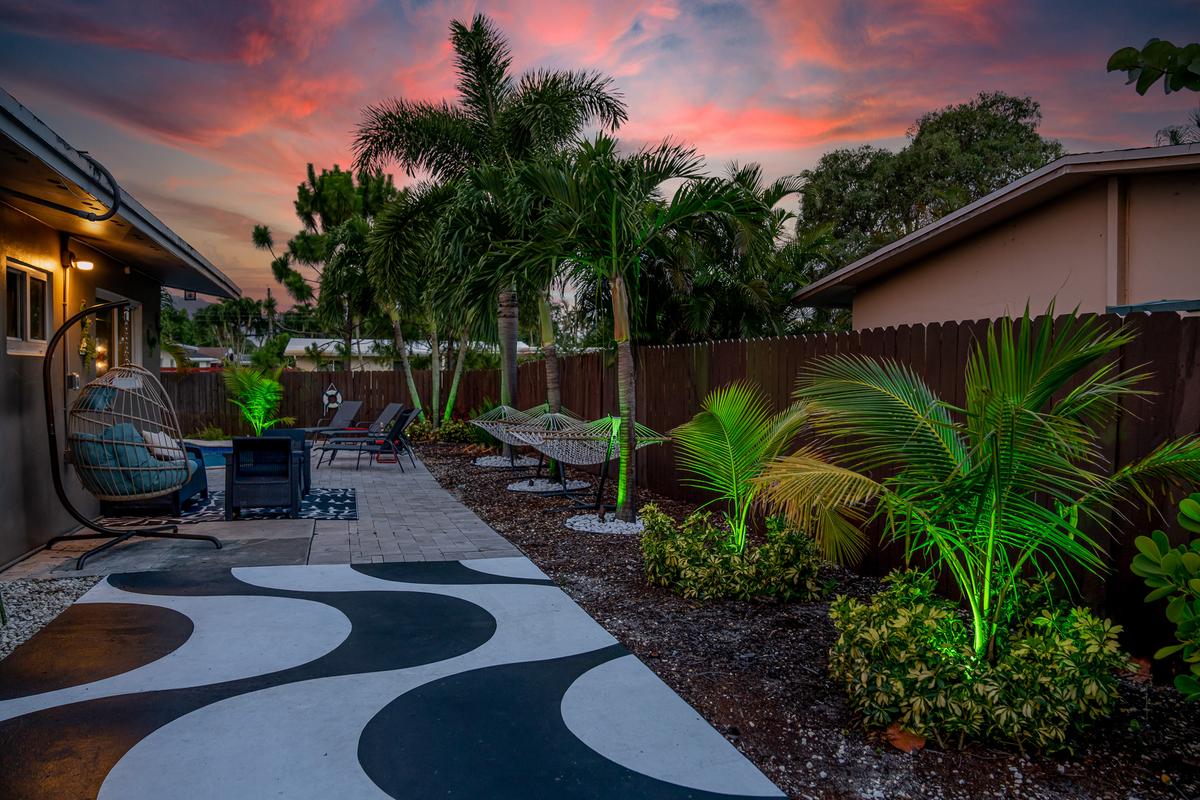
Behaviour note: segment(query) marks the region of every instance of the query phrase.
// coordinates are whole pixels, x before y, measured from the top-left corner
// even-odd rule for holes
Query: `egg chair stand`
[[[124,300],[98,304],[83,310],[67,319],[50,338],[43,362],[42,376],[48,444],[53,487],[60,501],[72,518],[91,532],[66,534],[53,537],[45,544],[46,550],[61,542],[106,539],[110,540],[82,554],[76,560],[76,570],[82,569],[89,558],[133,537],[183,539],[209,542],[219,549],[223,546],[218,539],[208,535],[179,533],[177,525],[170,524],[123,528],[109,527],[94,521],[77,509],[66,492],[63,479],[56,418],[57,414],[53,386],[53,369],[54,357],[58,347],[71,327],[88,316],[126,307],[130,304]],[[118,496],[101,497],[101,499],[139,499],[167,494],[178,486],[164,490],[130,491]],[[152,470],[163,475],[166,469],[173,475],[182,470],[182,482],[187,480],[188,472],[186,454],[181,467],[171,461],[167,467],[154,467],[141,470],[148,473]],[[176,442],[181,441],[174,412],[167,406]],[[109,446],[131,448],[131,443],[121,441]],[[94,494],[94,487],[85,482],[85,489]]]

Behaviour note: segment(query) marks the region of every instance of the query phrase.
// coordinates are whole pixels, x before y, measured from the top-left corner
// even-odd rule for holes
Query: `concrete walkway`
[[[42,551],[0,573],[0,581],[42,577],[62,577],[183,568],[319,564],[356,564],[485,558],[519,555],[519,551],[439,485],[418,459],[415,468],[406,460],[403,473],[393,464],[365,464],[357,471],[350,459],[313,471],[313,487],[355,488],[358,510],[357,521],[284,519],[208,522],[180,525],[180,532],[214,535],[224,543],[220,551],[203,542],[135,538],[91,559],[80,572],[73,568],[78,554],[100,543],[96,540],[62,544],[49,551]],[[223,489],[224,469],[208,469],[209,488]]]

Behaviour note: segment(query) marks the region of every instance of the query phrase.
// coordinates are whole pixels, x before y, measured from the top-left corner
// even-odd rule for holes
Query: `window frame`
[[[120,317],[121,309],[114,309],[104,312],[110,323],[110,352],[106,353],[107,357],[107,370],[126,362],[144,367],[144,357],[141,334],[142,316],[142,303],[125,296],[106,290],[97,288],[95,292],[97,304],[101,303],[121,301],[128,303],[129,322],[127,327],[128,333],[128,343],[122,344],[122,333],[126,326]],[[99,375],[99,370],[93,365]],[[127,355],[125,349],[130,351]]]
[[[5,319],[6,354],[22,356],[45,356],[53,322],[53,311],[54,277],[53,272],[11,257],[6,257],[4,276],[6,298]],[[7,300],[10,277],[13,272],[22,274],[19,302],[18,336],[8,335],[9,318]],[[39,280],[45,287],[41,305],[42,323],[39,338],[34,338],[32,306],[33,284]]]

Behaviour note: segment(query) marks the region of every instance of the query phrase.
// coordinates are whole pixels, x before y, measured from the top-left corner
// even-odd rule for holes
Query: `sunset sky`
[[[577,66],[611,74],[629,103],[630,120],[619,136],[632,144],[672,135],[696,145],[717,170],[728,160],[761,161],[771,175],[800,172],[830,148],[867,143],[899,147],[912,120],[922,112],[992,89],[1031,95],[1043,104],[1043,133],[1062,139],[1069,151],[1148,146],[1157,128],[1183,120],[1198,101],[1195,92],[1164,96],[1158,86],[1142,98],[1103,67],[1112,50],[1156,36],[1182,43],[1200,38],[1200,1],[997,0],[750,0],[743,2],[592,0],[585,2],[397,2],[393,0],[206,0],[199,2],[60,0],[5,0],[0,5],[0,84],[77,148],[88,150],[108,166],[127,189],[255,297],[271,283],[267,256],[248,245],[251,225],[266,222],[282,240],[298,227],[290,205],[306,164],[348,166],[351,134],[362,107],[386,97],[439,98],[453,93],[447,23],[481,10],[493,17],[511,39],[516,69]]]

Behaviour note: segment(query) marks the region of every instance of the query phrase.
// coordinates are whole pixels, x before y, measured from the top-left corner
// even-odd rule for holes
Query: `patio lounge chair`
[[[332,419],[327,421],[323,418],[319,419],[317,425],[302,428],[307,434],[313,434],[323,431],[348,429],[352,426],[363,404],[362,401],[345,401],[338,408]]]
[[[406,452],[415,468],[415,461],[411,445],[405,433],[407,428],[420,412],[414,408],[406,414],[381,436],[368,436],[332,437],[321,444],[322,452],[317,464],[318,469],[324,461],[325,455],[329,456],[328,464],[332,464],[339,452],[354,452],[356,456],[356,470],[360,468],[362,455],[366,454],[375,459],[385,454],[390,454],[401,471],[405,471],[399,459]]]
[[[393,422],[405,409],[403,403],[388,403],[377,418],[365,429],[359,428],[328,429],[317,431],[313,439],[319,444],[320,439],[327,439],[332,437],[345,438],[356,436],[382,435]]]
[[[288,517],[294,519],[299,516],[302,461],[302,454],[295,451],[290,438],[276,437],[237,437],[232,440],[232,452],[226,455],[225,520],[231,520],[237,517],[243,508],[268,507],[283,507],[288,509]]]

